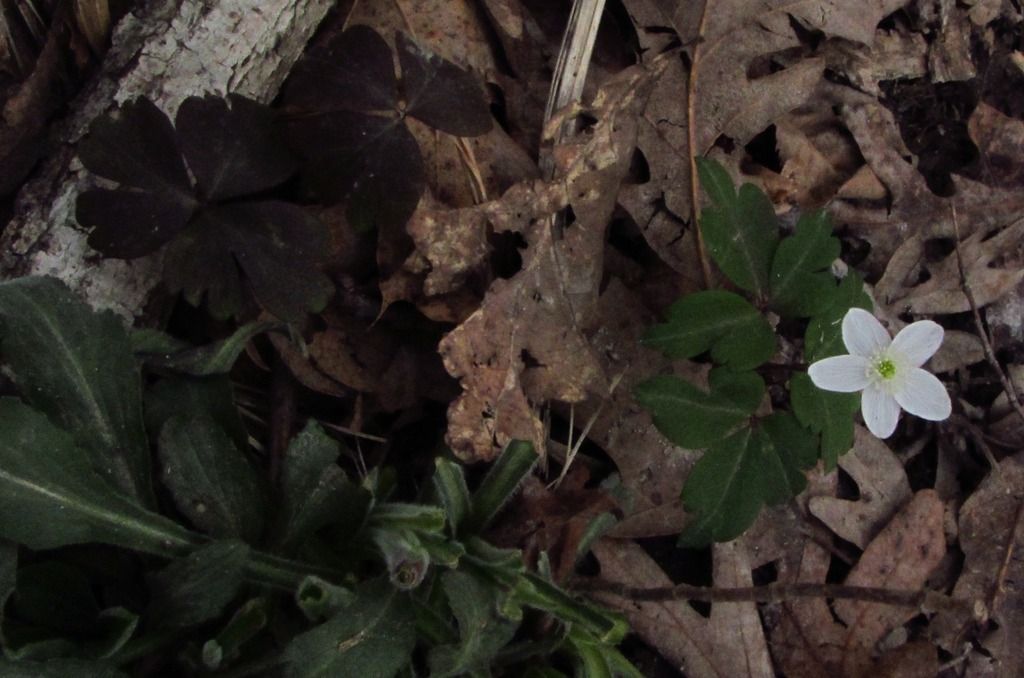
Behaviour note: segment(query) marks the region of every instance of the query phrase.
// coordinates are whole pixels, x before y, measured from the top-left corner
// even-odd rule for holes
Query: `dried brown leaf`
[[[635,632],[687,675],[729,678],[759,677],[770,678],[774,676],[756,605],[752,603],[717,603],[712,606],[711,619],[706,619],[684,601],[631,601],[609,594],[596,594],[597,599],[624,614]],[[600,563],[602,579],[634,587],[664,587],[673,584],[655,561],[633,542],[604,539],[595,544],[594,553]],[[716,584],[728,586],[749,586],[751,582],[748,555],[743,547],[735,543],[715,545],[714,555]]]
[[[858,486],[859,497],[855,502],[830,496],[815,496],[809,499],[809,511],[839,536],[863,549],[889,520],[892,516],[911,496],[911,489],[905,472],[899,460],[886,444],[869,433],[865,428],[856,425],[853,450],[839,458],[839,466],[851,476]]]
[[[608,392],[608,380],[586,336],[594,328],[599,286],[602,277],[605,234],[619,185],[628,169],[636,137],[636,117],[659,71],[638,67],[622,74],[603,88],[591,109],[598,121],[589,134],[555,157],[562,159],[558,182],[541,188],[545,195],[564,195],[572,206],[575,221],[560,234],[545,218],[525,228],[523,211],[491,205],[489,218],[519,224],[527,241],[522,270],[509,280],[496,280],[491,286],[480,308],[441,342],[440,348],[447,370],[460,381],[465,393],[449,408],[448,444],[463,459],[492,459],[511,438],[525,438],[544,450],[543,426],[533,410],[549,400],[573,403]],[[508,228],[507,224],[495,224],[496,231]]]
[[[1019,631],[1024,625],[1024,530],[1021,524],[1021,505],[1024,500],[1024,454],[1002,460],[961,507],[959,518],[960,546],[965,558],[962,572],[953,592],[955,597],[991,603],[990,616],[998,624],[981,637],[981,642],[988,651],[996,676],[1018,676],[1024,674],[1024,647],[1020,642]],[[944,613],[935,620],[935,631],[952,651],[959,651],[957,640],[963,641],[964,620]]]
[[[920,490],[869,545],[845,581],[846,585],[912,590],[920,589],[946,552],[946,546],[943,526],[944,506],[935,490]],[[847,675],[858,675],[869,666],[870,658],[876,644],[890,631],[917,614],[916,610],[879,603],[840,599],[834,606],[836,613],[848,628],[844,646],[843,666]]]

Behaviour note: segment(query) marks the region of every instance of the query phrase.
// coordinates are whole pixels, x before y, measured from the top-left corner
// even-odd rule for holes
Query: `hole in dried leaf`
[[[754,162],[779,174],[782,170],[782,162],[777,150],[776,125],[771,125],[753,138],[744,148]]]

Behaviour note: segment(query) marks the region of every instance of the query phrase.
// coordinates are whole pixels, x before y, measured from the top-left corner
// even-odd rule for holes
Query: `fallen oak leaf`
[[[511,438],[529,439],[540,450],[544,450],[544,428],[532,407],[547,401],[580,402],[592,394],[607,393],[608,381],[598,359],[584,334],[595,322],[606,230],[619,185],[628,170],[636,135],[635,119],[659,70],[635,66],[605,84],[591,108],[598,121],[589,134],[567,152],[554,154],[563,161],[561,178],[542,189],[545,195],[560,196],[571,204],[576,220],[559,239],[545,218],[529,226],[526,213],[496,214],[507,222],[519,224],[528,243],[522,270],[511,279],[494,281],[480,308],[441,341],[440,350],[449,373],[459,379],[465,393],[449,407],[448,443],[462,459],[492,459]]]

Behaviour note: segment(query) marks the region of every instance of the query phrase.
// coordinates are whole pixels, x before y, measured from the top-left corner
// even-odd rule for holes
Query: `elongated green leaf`
[[[173,561],[161,570],[150,577],[151,602],[148,612],[150,618],[163,627],[187,627],[215,619],[223,613],[226,607],[238,593],[243,581],[244,568],[249,557],[249,547],[236,539],[211,543],[202,547],[185,557]]]
[[[771,296],[773,306],[785,315],[796,317],[807,317],[822,311],[832,303],[832,293],[835,287],[834,277],[827,270],[840,253],[840,242],[831,235],[832,229],[830,220],[823,210],[802,215],[796,226],[795,234],[782,240],[775,254],[771,271]]]
[[[833,291],[831,304],[823,311],[812,318],[805,332],[805,356],[808,363],[847,352],[842,340],[841,327],[842,319],[850,308],[857,307],[872,311],[873,305],[870,298],[863,290],[863,279],[852,269]]]
[[[713,290],[690,294],[671,306],[667,322],[651,328],[644,337],[644,343],[674,358],[690,358],[710,350],[715,362],[729,366],[736,370],[751,369],[768,360],[774,351],[775,339],[771,327],[763,317],[749,302],[732,292]]]
[[[264,321],[249,323],[237,329],[230,337],[209,345],[172,352],[163,351],[146,353],[141,355],[147,366],[167,369],[195,376],[208,376],[229,373],[238,357],[252,338],[265,332],[282,330],[287,327],[281,322]]]
[[[700,225],[709,252],[717,265],[733,283],[763,299],[768,295],[770,284],[770,269],[778,242],[778,223],[771,203],[763,192],[751,184],[743,184],[737,193],[726,170],[716,162],[705,158],[697,158],[697,164],[701,183],[711,199],[711,205],[702,211]]]
[[[655,377],[640,384],[635,388],[634,395],[639,403],[652,414],[655,425],[662,434],[679,447],[691,449],[703,448],[723,438],[754,412],[763,396],[765,387],[760,377],[753,373],[721,374],[720,384],[713,383],[711,392],[707,393],[677,377],[665,375]]]
[[[509,443],[491,467],[472,498],[472,514],[466,528],[473,533],[486,527],[510,498],[521,483],[532,470],[539,458],[531,443],[517,440]]]
[[[471,510],[471,500],[463,469],[460,465],[452,461],[439,457],[434,460],[436,469],[433,478],[433,485],[446,515],[447,520],[452,536],[457,535],[460,526],[469,517]]]
[[[127,333],[120,320],[110,312],[96,313],[74,296],[63,283],[53,278],[29,277],[0,283],[0,357],[9,364],[22,388],[24,399],[73,434],[76,443],[89,452],[93,468],[126,494],[147,507],[154,506],[149,463],[149,449],[142,421],[140,373],[132,357]]]
[[[165,422],[159,438],[159,454],[162,465],[162,480],[171,492],[177,507],[197,528],[216,538],[239,538],[253,544],[261,537],[266,501],[266,495],[256,471],[219,425],[207,415],[189,417],[177,415]]]
[[[310,576],[305,578],[295,592],[295,602],[308,620],[318,622],[333,615],[342,607],[351,603],[355,596],[351,590],[331,583],[317,576]]]
[[[409,663],[416,640],[414,614],[403,597],[383,580],[374,580],[360,587],[354,600],[330,620],[292,639],[284,651],[285,675],[289,678],[334,678],[338,676],[354,676],[360,678],[390,678]]]
[[[202,658],[206,667],[211,670],[217,670],[226,656],[230,656],[238,651],[240,646],[253,638],[266,627],[268,621],[267,602],[266,598],[255,598],[249,600],[239,608],[221,631],[212,639],[205,643],[202,649]]]
[[[807,373],[795,373],[790,381],[791,399],[793,411],[800,423],[812,431],[821,434],[820,451],[827,472],[834,469],[840,456],[852,448],[854,439],[853,417],[860,405],[858,394],[829,392],[816,388]]]
[[[38,550],[89,542],[106,543],[160,555],[176,555],[186,553],[197,541],[197,537],[170,520],[141,508],[131,500],[118,493],[93,471],[87,453],[76,445],[71,435],[55,427],[48,418],[14,399],[0,397],[0,506],[0,536]]]
[[[370,531],[371,536],[384,558],[392,585],[401,590],[410,590],[419,586],[426,576],[431,560],[429,552],[422,545],[416,533],[409,530],[391,529],[393,530],[375,529]]]
[[[818,454],[816,439],[789,413],[777,412],[760,421],[767,438],[763,441],[764,465],[762,479],[765,487],[764,498],[768,505],[781,503],[799,494],[807,486],[807,479],[804,472],[815,464]]]
[[[352,483],[336,463],[340,450],[339,443],[326,434],[316,422],[311,421],[291,442],[286,452],[281,479],[281,503],[274,531],[274,541],[286,550],[293,549],[318,530],[331,523],[344,523],[352,526],[353,532],[363,525],[371,499],[370,492]]]
[[[686,509],[693,516],[680,536],[678,545],[686,547],[702,547],[714,541],[723,542],[736,538],[753,523],[764,501],[764,484],[761,476],[764,445],[768,437],[761,431],[744,427],[731,436],[711,447],[692,469],[683,488],[682,497]]]

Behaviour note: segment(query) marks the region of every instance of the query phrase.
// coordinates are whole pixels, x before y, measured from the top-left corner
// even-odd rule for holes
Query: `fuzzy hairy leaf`
[[[634,395],[640,405],[652,413],[655,425],[662,434],[677,446],[690,449],[704,448],[723,438],[754,412],[763,397],[765,386],[761,378],[753,373],[720,373],[709,394],[677,377],[665,375],[655,377],[639,384],[634,391]]]
[[[492,465],[472,497],[472,512],[466,526],[468,531],[475,532],[486,527],[508,501],[527,475],[531,472],[538,460],[538,456],[531,443],[519,440],[515,440],[509,443]]]
[[[182,628],[202,623],[219,617],[230,602],[238,593],[243,581],[244,569],[250,552],[248,546],[238,540],[217,541],[201,547],[183,558],[174,560],[149,578],[151,598],[148,615],[162,627]]]
[[[833,237],[830,219],[823,210],[804,215],[797,222],[794,235],[787,237],[780,243],[773,259],[771,273],[771,296],[773,306],[786,315],[796,317],[806,317],[822,311],[833,301],[831,293],[835,287],[834,278],[828,270],[831,264],[840,255],[840,242]]]
[[[710,255],[726,276],[739,287],[754,294],[759,298],[765,298],[769,294],[772,261],[779,240],[777,220],[771,202],[761,190],[751,184],[743,184],[737,192],[727,171],[713,159],[697,158],[697,164],[701,183],[711,200],[711,205],[701,212],[700,226]]]
[[[162,467],[162,480],[170,491],[178,510],[203,532],[217,538],[238,538],[252,544],[258,541],[262,532],[266,498],[256,471],[224,430],[207,414],[195,416],[175,415],[165,423],[160,433],[158,449]]]
[[[262,333],[282,330],[286,327],[278,322],[264,321],[248,323],[237,329],[228,338],[200,347],[178,346],[174,348],[161,346],[158,351],[141,351],[137,345],[134,350],[148,367],[162,368],[198,377],[227,374],[231,370],[239,355],[244,351],[250,340]]]
[[[11,661],[0,658],[0,674],[7,678],[66,678],[71,675],[77,678],[128,678],[128,674],[122,672],[110,664],[79,659],[55,659],[41,662],[25,661]]]
[[[727,291],[710,290],[690,294],[670,306],[668,321],[651,328],[644,337],[644,343],[674,358],[692,358],[710,349],[712,359],[736,370],[752,369],[768,360],[774,351],[775,337],[771,327],[759,312],[742,297]]]
[[[164,555],[188,551],[196,537],[166,518],[147,511],[114,490],[94,471],[84,450],[76,445],[71,435],[55,427],[48,418],[15,399],[0,397],[0,429],[5,433],[0,438],[0,536],[38,550],[90,542],[99,542]]]
[[[855,393],[841,393],[826,391],[817,388],[806,373],[793,374],[790,384],[791,400],[793,412],[801,424],[813,432],[821,435],[820,444],[820,455],[824,462],[826,472],[833,470],[836,466],[838,458],[852,448],[854,439],[854,430],[853,417],[860,407],[859,395]]]
[[[486,669],[491,665],[496,654],[511,641],[519,624],[501,617],[498,611],[499,590],[466,573],[455,570],[445,572],[441,577],[441,584],[450,607],[458,622],[460,639],[458,644],[437,646],[431,649],[428,659],[431,677],[444,678],[465,675],[474,671]]]
[[[293,638],[284,651],[285,675],[289,678],[325,678],[337,676],[358,676],[362,678],[390,678],[396,674],[409,662],[416,640],[414,615],[404,596],[390,587],[386,581],[378,579],[362,585],[356,592],[355,599],[328,621]]]
[[[316,422],[311,421],[291,442],[286,452],[282,471],[280,504],[274,530],[275,540],[285,551],[294,548],[321,528],[332,523],[342,522],[357,526],[363,525],[371,497],[366,490],[353,484],[336,462],[341,450],[339,443],[327,435]]]
[[[22,389],[24,399],[74,435],[74,443],[88,452],[92,467],[116,487],[145,507],[153,505],[148,443],[143,426],[140,370],[132,357],[129,339],[121,320],[110,312],[95,313],[61,282],[53,278],[29,277],[0,283],[0,357],[9,365]]]

